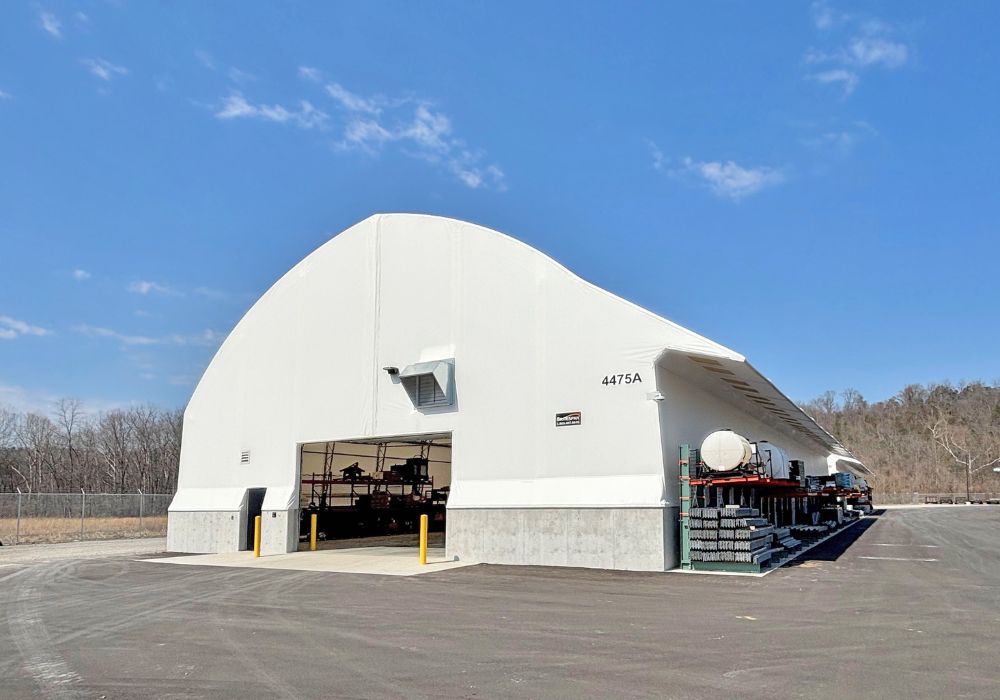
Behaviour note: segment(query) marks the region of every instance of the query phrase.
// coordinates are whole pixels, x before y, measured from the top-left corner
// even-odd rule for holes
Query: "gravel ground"
[[[410,578],[154,564],[138,561],[126,542],[116,558],[86,558],[112,543],[76,544],[82,554],[55,559],[44,556],[0,568],[0,695],[4,698],[394,698],[737,698],[749,700],[784,698],[1000,698],[1000,508],[893,509],[827,541],[793,564],[762,578],[730,577],[529,567],[477,566]]]
[[[0,568],[18,565],[22,566],[69,559],[88,559],[127,556],[135,556],[156,554],[164,552],[166,548],[166,537],[137,539],[90,541],[50,544],[6,546],[0,548]]]

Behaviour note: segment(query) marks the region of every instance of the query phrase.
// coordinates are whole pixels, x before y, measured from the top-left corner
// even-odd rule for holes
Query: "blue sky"
[[[795,399],[806,400],[828,389],[858,388],[868,399],[885,399],[907,383],[1000,378],[1000,235],[998,6],[994,3],[730,3],[726,4],[588,3],[157,3],[96,1],[0,3],[0,402],[41,411],[57,396],[78,397],[95,410],[138,400],[183,407],[214,350],[251,303],[288,268],[335,233],[376,211],[419,211],[472,220],[521,238],[603,287],[740,351]]]

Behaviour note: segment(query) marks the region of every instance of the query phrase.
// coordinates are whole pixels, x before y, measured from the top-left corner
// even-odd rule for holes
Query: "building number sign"
[[[604,377],[601,383],[606,386],[626,384],[641,383],[642,381],[638,372],[633,373],[611,374]]]

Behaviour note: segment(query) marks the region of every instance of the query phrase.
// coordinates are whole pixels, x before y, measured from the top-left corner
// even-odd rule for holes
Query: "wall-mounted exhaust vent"
[[[454,359],[437,361],[417,363],[406,367],[399,372],[400,379],[415,408],[427,408],[449,406],[454,403]]]
[[[250,464],[250,450],[243,450],[240,454],[240,465],[246,465]]]

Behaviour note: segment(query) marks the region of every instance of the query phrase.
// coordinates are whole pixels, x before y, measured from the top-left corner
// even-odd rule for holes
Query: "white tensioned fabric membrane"
[[[739,416],[757,415],[762,408],[690,358],[707,359],[756,386],[793,420],[769,416],[795,459],[798,439],[823,460],[840,445],[811,421],[735,352],[582,280],[542,253],[506,235],[466,222],[424,215],[387,214],[372,216],[331,239],[288,272],[264,294],[226,339],[202,378],[186,410],[177,503],[231,504],[231,489],[266,487],[264,510],[296,508],[298,489],[298,448],[302,443],[453,433],[453,475],[449,507],[648,507],[675,504],[664,465],[676,465],[677,445],[661,439],[662,403],[651,399],[663,367],[715,394]],[[399,378],[383,370],[448,360],[454,397],[449,405],[416,409]],[[684,440],[699,441],[719,425],[686,425]],[[556,414],[580,411],[580,424],[556,425]],[[192,489],[215,489],[219,498],[193,494]]]

